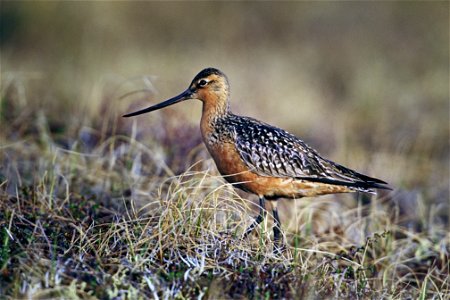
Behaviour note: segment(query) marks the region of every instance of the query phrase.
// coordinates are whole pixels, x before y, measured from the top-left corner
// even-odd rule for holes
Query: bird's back
[[[218,120],[214,126],[212,139],[220,143],[227,143],[230,149],[234,147],[239,158],[249,171],[263,177],[283,179],[288,179],[301,182],[314,183],[318,186],[322,185],[339,187],[336,192],[360,191],[373,193],[375,188],[387,188],[384,181],[364,175],[324,158],[315,150],[295,136],[281,129],[248,117],[239,116],[229,113],[227,116]]]

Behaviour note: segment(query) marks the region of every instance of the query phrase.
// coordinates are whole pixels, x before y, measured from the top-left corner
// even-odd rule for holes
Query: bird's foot
[[[247,238],[250,233],[263,221],[264,217],[262,215],[258,215],[258,217],[256,217],[254,221],[247,229],[244,234],[242,239],[243,239]]]
[[[285,243],[281,241],[274,241],[273,252],[274,255],[280,255],[285,252],[287,248]]]
[[[286,250],[286,246],[284,242],[282,232],[279,225],[275,225],[273,228],[274,236],[274,242],[273,253],[276,254],[280,254]]]

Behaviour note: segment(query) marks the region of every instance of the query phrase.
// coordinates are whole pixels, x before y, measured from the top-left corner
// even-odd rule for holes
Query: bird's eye
[[[208,81],[207,81],[204,79],[203,79],[199,81],[198,84],[199,87],[203,87],[207,85]]]

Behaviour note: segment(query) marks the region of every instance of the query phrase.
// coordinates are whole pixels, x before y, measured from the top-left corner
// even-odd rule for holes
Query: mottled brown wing
[[[236,147],[245,163],[255,172],[261,175],[279,177],[326,176],[325,169],[317,158],[318,154],[304,143],[288,133],[282,130],[263,123],[255,123],[249,118],[246,128],[240,127],[236,127],[236,135],[235,139]]]
[[[241,157],[250,169],[262,176],[283,177],[287,177],[348,186],[358,188],[365,190],[369,188],[385,188],[379,184],[386,184],[383,181],[363,175],[321,157],[317,152],[295,136],[283,130],[250,118],[239,117],[239,124],[233,124],[235,129],[235,145]]]

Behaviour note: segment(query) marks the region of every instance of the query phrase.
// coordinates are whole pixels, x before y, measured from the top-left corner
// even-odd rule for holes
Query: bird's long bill
[[[160,109],[174,104],[185,100],[191,99],[192,94],[190,90],[188,89],[179,95],[169,99],[160,103],[141,110],[127,114],[123,115],[123,117],[130,117],[146,113]]]

